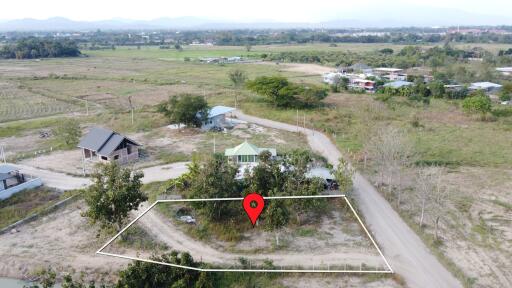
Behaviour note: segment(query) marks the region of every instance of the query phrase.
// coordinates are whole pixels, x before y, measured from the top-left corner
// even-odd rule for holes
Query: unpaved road
[[[384,254],[394,270],[404,278],[410,287],[423,287],[427,288],[440,287],[463,287],[460,283],[431,253],[422,241],[408,226],[372,185],[359,173],[355,173],[354,180],[354,193],[358,206],[364,217],[366,225],[375,237]],[[332,165],[337,166],[342,155],[335,145],[323,134],[313,130],[300,128],[296,126],[247,115],[238,111],[234,114],[241,120],[254,123],[263,126],[290,131],[299,131],[305,134],[312,149],[326,158]]]
[[[266,259],[272,260],[275,266],[302,266],[302,269],[310,269],[321,266],[326,269],[326,265],[342,265],[346,264],[358,267],[363,263],[372,267],[378,267],[382,270],[386,269],[385,263],[375,249],[373,255],[366,252],[355,252],[356,248],[341,248],[325,254],[315,253],[315,251],[305,251],[294,253],[280,253],[278,252],[270,254],[236,254],[219,251],[203,242],[197,240],[187,236],[173,223],[159,214],[155,209],[151,209],[142,217],[136,222],[143,226],[153,237],[166,244],[171,248],[180,251],[188,251],[196,259],[200,259],[209,263],[213,263],[233,265],[239,264],[239,258],[244,257],[254,262],[261,262]],[[140,210],[147,209],[143,206]]]
[[[57,172],[36,168],[30,166],[19,164],[8,164],[19,168],[22,173],[33,175],[41,178],[44,185],[50,187],[62,190],[69,190],[83,188],[89,186],[91,182],[90,178],[79,177]],[[188,162],[178,162],[176,163],[168,164],[150,167],[142,169],[140,170],[144,173],[143,184],[159,181],[164,181],[172,178],[176,178],[187,171],[187,166]]]

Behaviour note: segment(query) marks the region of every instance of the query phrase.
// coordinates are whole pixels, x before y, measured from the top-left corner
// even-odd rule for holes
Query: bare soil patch
[[[0,276],[22,279],[30,278],[36,269],[50,266],[58,272],[69,273],[76,271],[77,277],[80,271],[84,271],[88,279],[99,279],[103,277],[111,280],[116,277],[116,272],[127,265],[127,261],[119,259],[96,255],[95,253],[105,239],[96,237],[97,230],[89,225],[86,220],[80,215],[85,204],[81,201],[62,208],[57,211],[34,222],[17,228],[17,232],[0,235],[0,256],[2,260],[0,264]]]

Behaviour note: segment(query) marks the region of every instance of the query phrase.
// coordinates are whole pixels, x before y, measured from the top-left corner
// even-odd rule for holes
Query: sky
[[[162,17],[173,17],[191,16],[219,20],[224,20],[245,22],[264,21],[287,22],[318,22],[344,18],[353,19],[352,15],[362,15],[361,11],[371,11],[373,16],[377,12],[383,14],[383,19],[387,13],[392,13],[403,7],[422,9],[422,7],[451,9],[456,9],[467,13],[504,16],[509,16],[512,9],[512,1],[506,0],[374,0],[345,1],[341,0],[260,0],[256,1],[228,0],[201,0],[183,1],[161,0],[128,1],[110,0],[90,0],[83,2],[78,2],[67,0],[24,0],[21,9],[18,1],[3,1],[0,11],[0,19],[7,20],[27,18],[44,19],[52,17],[63,17],[80,21],[92,21],[119,18],[139,20],[149,20]]]

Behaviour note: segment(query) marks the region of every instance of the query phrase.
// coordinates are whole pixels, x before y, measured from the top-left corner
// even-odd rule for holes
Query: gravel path
[[[30,166],[19,164],[8,164],[19,168],[22,173],[33,175],[42,179],[44,185],[50,187],[62,190],[69,190],[83,188],[89,186],[91,182],[90,178],[79,177],[57,172],[36,168]],[[187,171],[187,164],[190,162],[178,162],[176,163],[161,165],[141,169],[144,173],[143,184],[159,181],[164,181],[172,178],[176,178]]]

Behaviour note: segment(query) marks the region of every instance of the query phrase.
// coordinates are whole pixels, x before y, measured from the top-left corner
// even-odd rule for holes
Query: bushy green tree
[[[334,171],[332,171],[339,186],[340,193],[349,194],[353,187],[353,179],[354,171],[352,167],[350,165],[345,159],[341,158],[337,167]]]
[[[234,165],[230,164],[224,156],[219,154],[215,154],[203,163],[190,188],[190,198],[220,198],[241,197],[241,192],[239,188],[239,184],[235,178],[238,170]],[[193,202],[195,207],[210,220],[217,221],[223,220],[232,215],[234,211],[238,211],[239,205],[235,206],[232,201],[202,201],[198,202]]]
[[[462,106],[465,112],[473,114],[480,114],[484,116],[489,112],[491,111],[492,103],[489,97],[486,95],[481,91],[477,91],[477,92],[463,100]]]
[[[445,97],[445,92],[444,83],[436,80],[437,81],[433,81],[428,84],[428,88],[430,91],[432,95],[432,97],[437,98],[441,98]]]
[[[82,134],[79,122],[75,119],[67,119],[64,121],[60,121],[56,128],[53,129],[53,133],[61,144],[63,144],[64,148],[72,148],[77,145]]]
[[[200,274],[196,271],[187,269],[179,268],[139,261],[134,261],[124,270],[119,273],[119,279],[115,287],[118,288],[129,288],[164,287],[194,287]],[[195,262],[188,252],[184,252],[180,254],[176,251],[172,251],[171,253],[158,256],[152,256],[150,260],[167,263],[191,267],[199,267],[200,263]]]
[[[282,200],[270,200],[265,208],[265,228],[271,231],[276,230],[287,225],[290,217],[290,213],[287,208],[287,203]],[[274,193],[277,194],[279,193]]]
[[[503,101],[510,101],[512,98],[512,82],[508,82],[504,84],[500,92],[500,100]]]
[[[116,162],[100,164],[92,175],[92,185],[87,188],[84,195],[88,208],[84,215],[88,217],[93,223],[99,221],[103,227],[115,226],[119,229],[121,228],[130,211],[137,210],[140,204],[148,199],[147,195],[141,190],[143,173],[139,172],[132,173],[132,169],[123,168]]]
[[[157,111],[165,115],[171,124],[184,124],[190,126],[200,127],[207,118],[209,109],[206,100],[201,96],[195,96],[188,94],[181,94],[183,95],[170,97],[169,100],[158,105]]]
[[[313,85],[299,85],[288,81],[285,77],[277,76],[262,76],[246,82],[246,87],[250,90],[263,96],[276,107],[287,108],[297,107],[304,108],[317,106],[327,95],[327,90],[322,87],[318,87]]]
[[[247,81],[246,86],[248,89],[265,97],[270,102],[275,106],[280,107],[287,107],[292,105],[294,101],[294,96],[296,93],[296,91],[290,87],[290,83],[288,81],[285,77],[277,76],[261,76],[253,80]]]

